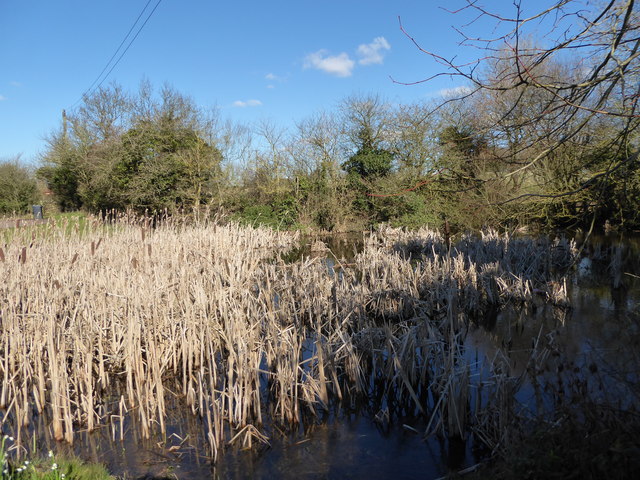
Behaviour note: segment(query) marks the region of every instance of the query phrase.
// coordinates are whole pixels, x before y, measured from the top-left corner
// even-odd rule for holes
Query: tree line
[[[593,182],[596,176],[637,146],[637,136],[620,137],[614,150],[610,143],[619,136],[619,125],[604,119],[526,170],[521,168],[546,145],[531,143],[531,129],[551,128],[544,125],[523,126],[519,131],[485,127],[486,118],[511,107],[502,95],[477,95],[436,108],[439,103],[392,104],[375,95],[346,97],[335,111],[316,113],[287,131],[266,120],[250,128],[221,120],[216,111],[200,109],[190,98],[167,86],[155,93],[147,83],[132,95],[115,85],[99,89],[76,111],[66,114],[57,130],[49,136],[47,149],[35,174],[23,170],[16,161],[0,164],[2,200],[0,207],[5,213],[28,208],[37,192],[36,176],[52,191],[60,211],[83,210],[94,212],[131,209],[138,212],[189,211],[207,206],[246,222],[282,228],[305,227],[330,231],[366,228],[382,222],[411,227],[427,224],[439,227],[444,221],[457,228],[475,228],[489,225],[507,228],[536,224],[551,227],[583,226],[593,220],[635,228],[639,221],[640,177],[637,160],[631,161]],[[530,109],[538,108],[539,99],[531,99]],[[21,184],[20,192],[8,193]]]
[[[406,226],[449,224],[458,228],[539,226],[552,228],[612,225],[637,230],[640,220],[640,178],[638,162],[640,116],[638,112],[640,21],[633,1],[613,0],[589,11],[577,9],[579,2],[566,0],[526,19],[515,1],[516,15],[513,19],[484,10],[471,1],[466,7],[509,28],[494,38],[466,37],[465,41],[482,51],[477,61],[458,65],[423,49],[410,37],[419,49],[445,66],[445,73],[463,81],[452,96],[406,104],[392,103],[375,94],[346,97],[331,111],[318,112],[286,129],[266,120],[249,127],[222,120],[215,110],[201,108],[189,97],[166,85],[157,92],[145,81],[135,93],[113,84],[86,96],[80,107],[64,116],[58,129],[51,135],[37,175],[53,192],[61,210],[188,211],[206,206],[246,222],[285,228],[306,227],[331,231],[363,228],[383,222]],[[527,35],[526,26],[550,17],[552,28],[542,43]],[[19,204],[15,191],[11,201],[1,199],[8,187],[0,184],[0,209],[5,212]],[[0,168],[16,172],[17,165],[6,161]]]

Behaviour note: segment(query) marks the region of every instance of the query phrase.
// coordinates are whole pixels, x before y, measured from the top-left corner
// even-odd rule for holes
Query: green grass
[[[14,448],[12,437],[4,435],[0,441],[0,479],[5,480],[115,480],[115,477],[111,476],[101,464],[86,464],[77,459],[58,458],[49,450],[48,455],[32,459],[13,459],[10,453]]]
[[[77,235],[81,237],[97,228],[104,230],[105,235],[111,232],[116,228],[113,225],[101,224],[97,227],[91,221],[92,217],[83,212],[67,212],[65,213],[56,213],[46,217],[47,223],[21,226],[20,228],[12,227],[4,228],[0,229],[0,238],[3,244],[7,244],[17,241],[23,243],[30,243],[34,238],[43,239],[58,235],[63,235],[69,237]],[[17,217],[12,217],[11,220],[17,220]]]

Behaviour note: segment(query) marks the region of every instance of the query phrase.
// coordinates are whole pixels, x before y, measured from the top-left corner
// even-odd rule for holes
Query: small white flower
[[[25,466],[29,465],[30,462],[27,460],[25,460],[24,464]]]
[[[61,479],[65,479],[65,475],[63,472],[61,475]]]
[[[22,469],[24,468],[20,467],[15,470],[19,473],[20,473],[24,470]]]
[[[14,441],[14,437],[10,436],[8,438],[12,443]]]
[[[53,453],[50,449],[48,453],[49,458],[52,458],[53,457]]]
[[[57,467],[57,463],[53,463],[51,467],[51,470],[56,470],[58,466]]]

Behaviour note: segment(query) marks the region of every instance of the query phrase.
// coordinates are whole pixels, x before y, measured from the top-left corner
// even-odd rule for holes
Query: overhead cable
[[[127,40],[147,9],[152,0],[148,0],[144,7],[116,50],[92,84],[85,90],[81,96],[72,106],[73,107],[81,101],[93,91],[99,88],[118,64],[141,32],[144,27],[158,7],[162,0],[158,0],[156,4],[127,45],[125,49],[121,52],[116,61],[112,64],[113,60]],[[109,68],[106,74],[103,73]]]

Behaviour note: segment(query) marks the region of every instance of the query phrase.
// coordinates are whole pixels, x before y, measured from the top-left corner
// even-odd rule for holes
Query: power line
[[[138,15],[138,17],[122,40],[120,44],[109,60],[93,82],[82,94],[78,100],[74,105],[84,98],[84,96],[90,92],[93,87],[98,81],[102,75],[107,69],[120,50],[135,27],[152,0],[148,0],[147,4],[143,8]]]
[[[76,103],[82,99],[87,94],[92,90],[94,86],[99,80],[107,69],[122,47],[133,30],[152,0],[148,0],[146,4],[127,33],[114,53],[105,65],[101,72],[90,86],[90,87],[85,90],[81,96],[81,98]]]
[[[162,0],[159,0],[146,18],[126,47],[122,52],[115,62],[104,76],[103,75],[126,41],[144,13],[147,9],[152,0],[148,0],[133,24],[114,53],[89,88],[84,91],[81,96],[72,106],[74,106],[84,99],[87,95],[101,86],[129,49],[158,7]],[[103,76],[102,80],[99,79]]]
[[[122,53],[118,58],[111,68],[107,73],[103,79],[95,88],[99,88],[123,57],[136,39],[140,33],[158,7],[162,0],[159,0],[144,22],[138,30],[135,35]]]

